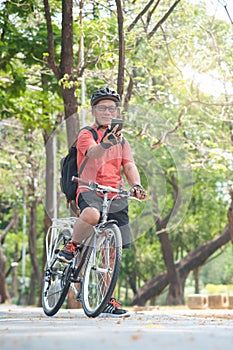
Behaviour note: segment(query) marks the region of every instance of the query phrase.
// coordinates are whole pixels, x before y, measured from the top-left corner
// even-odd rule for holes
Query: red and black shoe
[[[121,304],[118,301],[117,302],[115,298],[111,298],[109,302],[106,306],[102,313],[101,312],[100,317],[129,317],[130,315],[128,311],[121,308]]]
[[[63,262],[67,263],[71,263],[77,252],[78,247],[70,240],[71,241],[68,241],[66,245],[61,249],[57,255],[58,259]]]

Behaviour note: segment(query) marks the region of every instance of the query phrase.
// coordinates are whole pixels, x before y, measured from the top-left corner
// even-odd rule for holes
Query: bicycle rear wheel
[[[106,228],[102,234],[97,239],[95,244],[95,236],[93,240],[93,245],[90,246],[87,256],[87,261],[83,279],[82,289],[83,307],[85,314],[89,317],[96,317],[101,313],[110,299],[114,291],[116,285],[121,263],[122,253],[122,239],[120,230],[117,225],[111,223]]]
[[[46,315],[51,316],[55,315],[62,306],[68,292],[70,285],[70,280],[69,280],[71,272],[71,266],[66,264],[66,265],[57,261],[54,266],[46,269],[45,273],[43,286],[42,293],[42,307]]]
[[[48,262],[45,270],[43,283],[42,290],[42,307],[46,315],[51,316],[55,315],[61,307],[65,299],[69,289],[70,285],[70,277],[72,268],[70,264],[65,264],[59,261],[56,256],[56,253],[59,249],[66,241],[68,239],[61,234],[58,239],[54,244],[51,250],[54,254],[51,254],[49,262]]]

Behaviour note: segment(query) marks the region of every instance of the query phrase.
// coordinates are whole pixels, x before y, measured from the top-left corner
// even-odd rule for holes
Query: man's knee
[[[93,226],[97,224],[99,221],[100,217],[100,213],[96,208],[92,207],[87,207],[82,211],[80,215],[80,219],[81,219],[85,222]]]

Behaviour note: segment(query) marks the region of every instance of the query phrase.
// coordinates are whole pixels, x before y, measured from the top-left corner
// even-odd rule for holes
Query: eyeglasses
[[[98,105],[94,106],[95,109],[100,112],[104,112],[108,110],[110,113],[113,113],[117,111],[117,107],[115,106],[108,106],[110,107],[103,105]]]

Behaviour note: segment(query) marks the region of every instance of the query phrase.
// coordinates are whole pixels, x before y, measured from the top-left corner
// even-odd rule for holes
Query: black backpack
[[[72,181],[72,177],[75,176],[80,176],[88,160],[88,157],[86,157],[81,165],[80,169],[78,172],[77,165],[77,151],[76,146],[77,138],[75,142],[73,145],[72,145],[68,153],[65,157],[61,159],[60,163],[61,169],[61,173],[60,184],[61,190],[66,196],[67,202],[69,202],[76,199],[76,193],[78,185],[78,184]],[[79,132],[84,129],[86,129],[92,132],[93,137],[96,142],[98,138],[97,131],[87,125],[86,127],[82,128]]]

